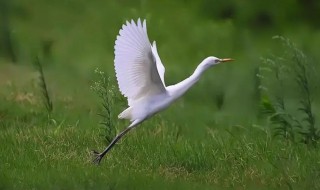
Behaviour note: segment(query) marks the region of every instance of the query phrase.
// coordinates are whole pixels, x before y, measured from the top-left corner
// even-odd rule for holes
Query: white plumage
[[[164,69],[162,73],[158,73],[157,64],[159,68],[164,68],[158,55],[155,45],[152,47],[149,41],[147,34],[146,24],[145,19],[142,24],[139,18],[137,25],[132,21],[131,23],[127,22],[120,31],[115,44],[115,69],[120,91],[130,100],[129,105],[135,101],[146,96],[165,92],[165,88],[163,79],[164,77]]]
[[[146,21],[141,22],[139,18],[136,24],[133,20],[123,25],[115,42],[115,57],[114,61],[115,65],[115,70],[119,88],[121,92],[128,100],[128,108],[119,114],[119,118],[128,119],[132,122],[125,130],[118,134],[106,149],[102,153],[94,152],[96,155],[94,162],[99,163],[103,157],[113,146],[118,140],[130,130],[148,118],[168,107],[173,102],[180,97],[192,86],[199,80],[204,71],[212,66],[223,62],[232,61],[230,58],[225,59],[221,59],[211,56],[203,60],[198,66],[192,75],[179,83],[171,86],[166,87],[164,79],[165,68],[161,61],[157,51],[156,42],[150,43],[147,33]]]

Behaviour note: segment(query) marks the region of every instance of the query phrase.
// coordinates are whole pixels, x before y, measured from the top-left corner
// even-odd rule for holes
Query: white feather
[[[198,81],[205,70],[221,62],[233,61],[229,58],[225,59],[221,59],[211,56],[203,60],[196,69],[191,76],[177,84],[166,87],[165,85],[164,78],[165,69],[161,62],[160,58],[157,51],[156,43],[150,44],[147,34],[146,22],[139,19],[136,24],[132,19],[131,23],[127,21],[120,31],[115,43],[115,67],[116,75],[120,91],[128,100],[129,107],[119,114],[119,118],[128,119],[132,122],[129,126],[115,137],[107,148],[101,153],[95,152],[96,156],[94,162],[99,163],[104,156],[127,132],[155,114],[165,109],[180,97]]]
[[[154,56],[156,60],[156,64],[159,75],[164,86],[165,86],[164,75],[165,71],[165,67],[164,67],[158,54],[156,45],[156,41],[154,41],[152,47],[152,51]]]
[[[128,98],[128,102],[129,106],[135,101],[142,98],[162,93],[166,91],[164,80],[164,68],[158,55],[155,43],[152,47],[148,38],[145,19],[142,24],[139,18],[136,24],[132,19],[131,23],[127,21],[120,31],[115,43],[115,67],[116,75],[120,91],[124,96]]]

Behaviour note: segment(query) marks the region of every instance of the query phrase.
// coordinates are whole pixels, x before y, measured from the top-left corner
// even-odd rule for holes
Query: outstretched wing
[[[152,51],[154,56],[156,60],[156,64],[160,78],[164,86],[165,86],[164,76],[165,70],[165,68],[162,63],[157,51],[156,43],[154,40],[152,47]]]
[[[166,90],[163,80],[164,68],[161,75],[159,75],[157,65],[160,59],[155,46],[151,46],[147,34],[146,22],[144,19],[143,24],[139,18],[136,24],[132,19],[131,23],[127,21],[122,27],[116,40],[115,45],[115,67],[116,75],[120,91],[124,96],[128,98],[129,103],[144,96],[153,95],[167,91]],[[163,66],[160,60],[160,64]]]

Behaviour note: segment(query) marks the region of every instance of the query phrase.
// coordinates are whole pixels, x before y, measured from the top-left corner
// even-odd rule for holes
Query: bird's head
[[[233,61],[233,59],[229,58],[223,58],[223,59],[212,56],[205,58],[199,65],[198,67],[202,69],[200,70],[205,70],[209,68],[218,64],[226,62]]]
[[[213,66],[221,63],[232,61],[234,61],[234,59],[228,58],[223,58],[223,59],[212,56],[208,57],[202,62],[206,64],[205,65],[209,66]]]

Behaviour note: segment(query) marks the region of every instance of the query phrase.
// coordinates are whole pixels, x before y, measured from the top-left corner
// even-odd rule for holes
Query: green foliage
[[[11,9],[10,4],[11,4],[9,0],[0,0],[0,55],[9,59],[14,63],[18,62],[17,61],[17,56],[15,51],[14,42],[12,35],[10,19],[10,11]]]
[[[275,36],[274,39],[280,39],[280,40],[284,46],[285,50],[281,56],[273,56],[270,58],[262,58],[263,65],[260,69],[259,77],[263,79],[268,83],[271,79],[268,73],[273,75],[275,85],[266,87],[265,85],[260,87],[265,90],[267,98],[262,100],[262,112],[269,115],[269,119],[274,126],[275,124],[275,136],[279,135],[294,142],[299,139],[295,138],[299,135],[303,142],[307,144],[311,144],[315,146],[320,138],[318,129],[315,124],[315,117],[312,108],[312,87],[310,83],[312,75],[311,72],[312,67],[308,62],[306,57],[303,52],[296,47],[290,40],[281,36]],[[286,99],[285,94],[286,86],[289,85],[288,80],[294,80],[296,83],[295,87],[299,89],[299,97],[297,110],[302,114],[301,118],[297,115],[290,113],[286,106]]]
[[[289,49],[290,48],[292,51],[291,59],[296,63],[292,67],[295,75],[295,79],[298,87],[299,87],[301,95],[300,103],[300,107],[297,109],[304,114],[302,120],[306,127],[300,126],[304,129],[300,132],[303,137],[303,141],[307,144],[311,144],[315,145],[320,138],[319,128],[316,128],[315,121],[315,117],[312,108],[312,93],[311,89],[312,87],[310,83],[312,75],[312,66],[308,64],[307,59],[303,52],[297,48],[291,41],[282,37],[276,37],[281,39]]]
[[[116,134],[116,123],[114,115],[115,115],[115,105],[116,97],[117,93],[116,92],[115,87],[111,81],[110,77],[108,76],[102,71],[97,68],[96,67],[95,74],[96,74],[98,78],[93,84],[91,88],[98,96],[100,98],[102,110],[98,115],[101,116],[101,121],[100,123],[103,127],[105,132],[104,133],[104,137],[107,142],[107,144],[110,143],[115,136]]]
[[[269,116],[269,120],[274,127],[274,135],[283,137],[285,139],[289,140],[293,142],[295,141],[295,126],[293,122],[293,121],[297,121],[291,116],[293,115],[288,114],[285,109],[284,104],[271,103],[270,99],[264,98],[261,103],[261,110],[264,114]]]
[[[34,62],[34,65],[37,70],[39,74],[39,84],[38,82],[39,87],[41,90],[42,97],[43,103],[48,113],[50,117],[50,115],[53,110],[53,104],[49,94],[45,78],[42,65],[40,61],[38,56],[37,56]]]
[[[272,139],[258,127],[249,126],[228,128],[228,132],[221,130],[210,133],[200,141],[193,141],[181,135],[177,141],[173,132],[177,129],[171,124],[162,125],[152,124],[158,127],[151,130],[145,127],[140,128],[129,136],[107,156],[100,167],[92,166],[89,153],[90,147],[104,147],[104,143],[97,142],[94,138],[99,132],[67,121],[59,130],[51,127],[41,128],[37,126],[31,126],[27,123],[17,123],[3,129],[0,135],[0,147],[4,154],[0,155],[2,161],[0,179],[2,185],[9,189],[41,188],[54,189],[58,187],[85,189],[127,188],[134,189],[147,189],[151,187],[155,189],[209,189],[213,187],[222,188],[262,188],[273,189],[286,188],[288,184],[295,189],[316,188],[320,186],[318,178],[319,165],[315,164],[320,152],[300,145],[290,145]],[[22,156],[16,156],[17,152]],[[20,179],[19,183],[15,182]]]

